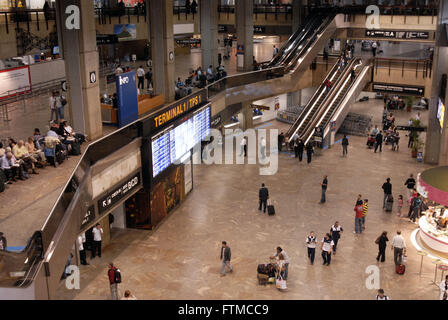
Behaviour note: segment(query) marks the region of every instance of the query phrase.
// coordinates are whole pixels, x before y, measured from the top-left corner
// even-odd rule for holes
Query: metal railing
[[[192,8],[188,8],[185,6],[173,6],[173,13],[174,15],[178,15],[178,21],[179,19],[180,21],[181,15],[185,15],[185,19],[188,19],[188,15],[192,15],[193,20],[195,19],[195,15],[197,15],[197,8],[193,9]]]
[[[55,9],[51,9],[46,10],[40,9],[13,9],[5,11],[0,11],[0,17],[3,17],[6,33],[9,34],[10,28],[9,24],[16,24],[16,28],[19,28],[20,23],[27,23],[27,30],[30,31],[30,24],[35,23],[38,31],[40,30],[40,26],[41,22],[44,22],[47,30],[49,30],[49,21],[55,21],[56,19]]]
[[[409,70],[414,71],[415,69],[415,76],[418,77],[420,73],[423,78],[432,77],[432,60],[428,59],[410,59],[388,58],[375,58],[373,62],[374,70],[374,74],[378,74],[378,69],[388,69],[388,75],[390,76],[392,70],[401,70],[402,74],[402,77],[404,77],[404,72]]]
[[[135,16],[138,24],[142,18],[142,21],[146,22],[146,6],[137,7],[131,8],[127,7],[123,8],[118,7],[112,8],[95,8],[95,16],[98,18],[99,24],[112,24],[112,17],[118,17],[118,23],[121,23],[122,19],[126,19],[128,23],[131,23],[131,16]]]
[[[286,21],[289,15],[292,19],[293,10],[292,5],[288,4],[276,5],[262,5],[254,4],[254,13],[257,19],[259,14],[264,14],[266,20],[273,15],[276,21],[279,16],[284,16]],[[222,14],[226,14],[228,19],[230,15],[235,13],[235,6],[231,5],[219,5],[218,10],[219,16]]]

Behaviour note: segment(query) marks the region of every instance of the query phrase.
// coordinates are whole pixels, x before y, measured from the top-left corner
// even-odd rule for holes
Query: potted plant
[[[406,108],[407,112],[411,112],[413,104],[414,104],[414,97],[412,96],[408,96],[405,98],[406,104]]]
[[[416,136],[413,143],[411,148],[412,152],[412,156],[413,158],[417,158],[418,153],[419,153],[424,145],[424,143],[420,140],[418,136]]]

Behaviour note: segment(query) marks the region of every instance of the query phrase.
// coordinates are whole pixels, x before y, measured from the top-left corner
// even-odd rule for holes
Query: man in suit
[[[226,274],[226,265],[229,269],[229,272],[232,272],[233,270],[230,264],[231,256],[231,250],[229,246],[228,247],[226,241],[222,241],[221,255],[220,256],[222,262],[221,277],[225,276]]]
[[[303,141],[301,138],[298,143],[298,153],[299,161],[301,162],[303,158],[303,154],[305,146]]]
[[[380,131],[376,136],[375,140],[376,140],[374,152],[375,154],[377,151],[378,147],[380,148],[380,152],[382,152],[382,148],[383,138],[382,131]]]
[[[267,201],[267,200],[269,197],[269,193],[267,188],[266,188],[264,183],[262,183],[262,187],[259,190],[259,211],[261,211],[262,210],[262,206],[263,204],[263,212],[266,213]]]

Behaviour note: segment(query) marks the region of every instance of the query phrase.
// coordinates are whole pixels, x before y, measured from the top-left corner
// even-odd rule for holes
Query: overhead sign
[[[96,41],[97,45],[108,44],[113,44],[118,43],[118,36],[114,34],[115,35],[97,35],[96,37]]]
[[[26,92],[31,92],[31,84],[29,66],[23,66],[21,67],[13,68],[4,70],[0,70],[0,99],[5,98]]]
[[[129,194],[140,186],[141,181],[140,177],[140,173],[137,173],[125,182],[120,185],[120,186],[116,188],[111,191],[105,196],[98,201],[98,205],[99,213],[101,214],[105,212],[112,207]]]
[[[94,221],[95,217],[95,208],[92,204],[92,206],[90,206],[85,214],[81,223],[81,225],[80,230],[84,229],[87,225]]]
[[[366,37],[375,38],[390,38],[395,39],[424,40],[428,40],[429,38],[429,32],[425,31],[404,31],[384,30],[366,30],[365,33]]]
[[[188,112],[199,106],[207,101],[206,90],[202,90],[192,95],[188,96],[178,101],[167,109],[162,110],[153,117],[151,121],[153,129],[159,129],[184,115]]]
[[[373,91],[389,92],[393,93],[402,94],[408,94],[420,96],[424,96],[425,88],[422,86],[411,86],[392,84],[374,83],[373,86]]]
[[[137,95],[136,74],[135,70],[130,72],[124,73],[116,76],[116,86],[118,106],[118,117],[119,127],[122,127],[138,119],[138,104]]]

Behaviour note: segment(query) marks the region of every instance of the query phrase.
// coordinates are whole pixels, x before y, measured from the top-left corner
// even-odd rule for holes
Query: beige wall
[[[380,15],[380,29],[407,30],[436,30],[437,24],[437,17],[425,16],[398,16]],[[349,25],[352,28],[366,28],[366,15],[355,15]]]
[[[429,98],[431,92],[432,82],[432,78],[426,77],[424,79],[421,71],[416,75],[416,70],[404,70],[403,73],[401,69],[391,69],[389,75],[389,69],[383,68],[379,68],[373,71],[374,73],[374,82],[378,82],[394,84],[398,84],[420,86],[425,86],[425,96]]]

